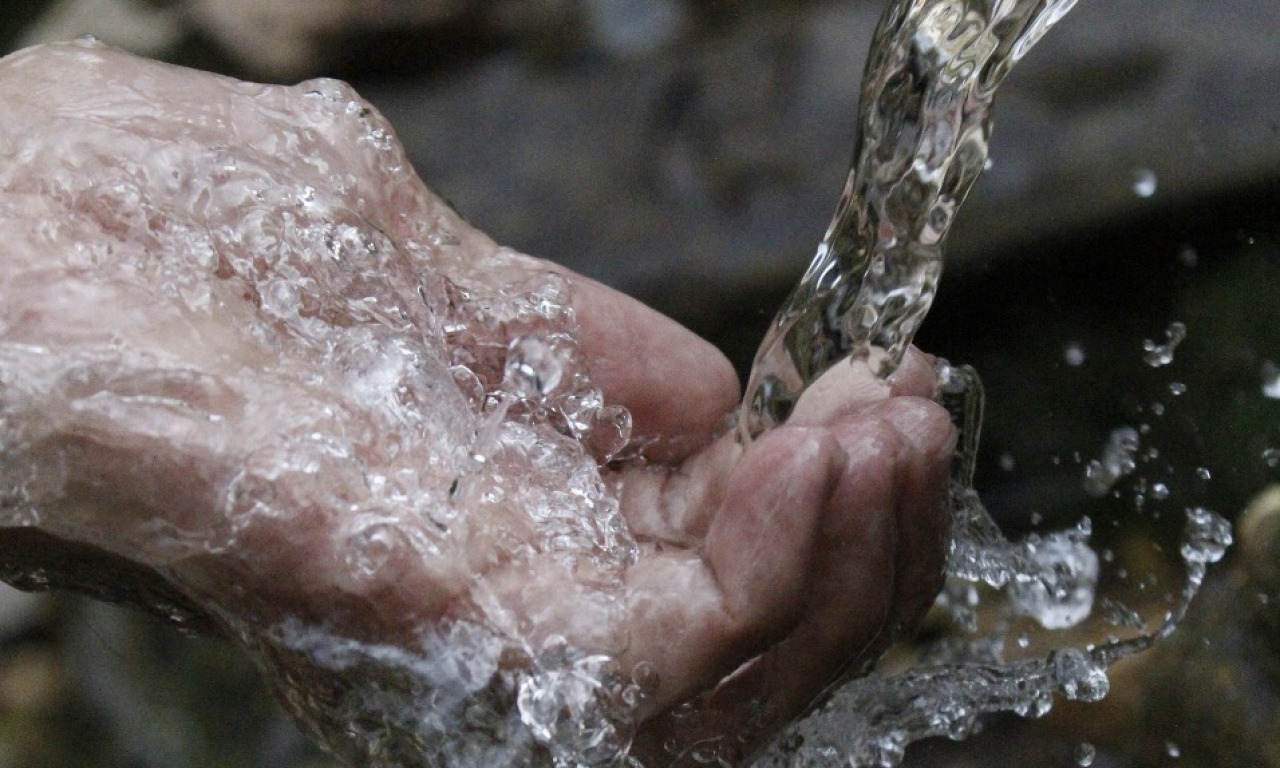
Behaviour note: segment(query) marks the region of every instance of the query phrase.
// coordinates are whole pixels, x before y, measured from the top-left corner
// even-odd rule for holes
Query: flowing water
[[[188,557],[225,552],[301,503],[334,511],[331,576],[356,592],[395,582],[388,566],[416,557],[433,564],[486,556],[540,564],[543,573],[591,572],[572,599],[579,635],[616,624],[638,548],[598,470],[629,440],[629,414],[605,403],[581,366],[564,281],[520,268],[520,258],[502,250],[479,265],[456,234],[463,227],[429,200],[382,119],[342,85],[319,80],[295,89],[221,91],[202,105],[264,98],[277,139],[297,154],[191,140],[191,156],[158,156],[146,142],[124,146],[131,119],[151,128],[158,97],[146,97],[107,126],[85,125],[74,147],[54,143],[50,168],[31,150],[0,171],[0,183],[38,177],[58,194],[39,199],[39,219],[66,222],[58,236],[84,244],[67,259],[86,259],[118,284],[153,290],[157,280],[176,315],[204,318],[254,295],[238,345],[271,338],[287,365],[214,372],[209,391],[240,393],[244,403],[234,414],[207,413],[219,400],[183,400],[191,373],[96,350],[63,353],[0,339],[0,381],[11,383],[1,466],[7,522],[92,540],[92,527],[61,508],[66,480],[20,438],[22,425],[90,425],[96,430],[199,436],[240,412],[297,426],[264,439],[219,490],[229,527],[212,531],[144,519],[118,533],[132,555],[162,570]],[[1126,572],[1112,551],[1095,547],[1092,521],[1011,541],[1002,534],[970,487],[984,401],[974,371],[940,363],[940,396],[963,435],[954,470],[955,531],[947,585],[935,610],[951,628],[943,637],[838,688],[810,715],[781,734],[758,760],[767,766],[890,765],[909,743],[928,736],[966,737],[989,711],[1043,715],[1057,696],[1092,702],[1108,692],[1107,665],[1171,632],[1205,573],[1230,542],[1230,526],[1208,509],[1189,508],[1182,525],[1183,585],[1170,591],[1166,575]],[[762,345],[738,422],[745,441],[782,422],[805,387],[844,357],[866,357],[872,344],[890,351],[881,373],[892,372],[928,309],[941,274],[943,241],[965,195],[986,164],[993,92],[1011,68],[1072,5],[1071,0],[898,0],[889,7],[877,32],[867,70],[853,169],[817,256]],[[643,663],[622,671],[615,661],[628,639],[602,636],[578,647],[514,610],[501,590],[474,589],[469,619],[426,625],[399,643],[381,644],[341,626],[257,619],[213,598],[205,602],[253,653],[292,711],[314,736],[354,764],[388,768],[419,766],[613,766],[627,764],[635,709],[657,682]],[[1085,482],[1104,496],[1135,472],[1147,439],[1140,427],[1119,426]],[[60,50],[78,67],[120,67],[119,55],[89,40]],[[1152,365],[1168,363],[1187,330],[1174,327],[1146,350]],[[75,166],[130,152],[137,161],[83,173]],[[280,389],[304,362],[310,366],[305,388]],[[724,753],[709,742],[691,756],[715,765]],[[156,69],[138,83],[158,88],[170,74]],[[524,275],[493,289],[493,274]],[[376,183],[366,187],[351,168],[365,169]],[[378,208],[412,213],[379,220]]]
[[[1071,9],[1076,0],[894,0],[886,10],[873,39],[863,81],[853,163],[832,221],[809,269],[778,314],[758,352],[746,392],[741,422],[744,432],[751,436],[784,421],[802,390],[841,358],[866,356],[872,344],[889,351],[880,371],[886,375],[896,368],[931,305],[942,269],[944,241],[961,203],[987,164],[994,92],[1014,65]]]
[[[776,317],[757,354],[738,421],[745,441],[784,421],[806,387],[841,360],[866,358],[874,345],[888,351],[879,373],[885,377],[895,370],[929,308],[942,271],[944,240],[962,201],[987,164],[994,91],[1015,64],[1074,4],[1074,0],[899,0],[888,7],[874,37],[864,79],[854,160],[835,214],[813,262]],[[896,764],[908,744],[933,735],[961,739],[977,731],[981,714],[1003,711],[1040,717],[1057,697],[1094,702],[1108,693],[1107,666],[1172,632],[1204,578],[1206,564],[1220,559],[1233,538],[1227,521],[1200,507],[1187,509],[1180,550],[1186,573],[1182,589],[1163,593],[1164,615],[1147,618],[1117,597],[1099,593],[1104,560],[1113,583],[1128,581],[1155,592],[1160,576],[1130,574],[1109,548],[1093,549],[1090,518],[1065,531],[1030,534],[1018,542],[1006,539],[970,487],[984,399],[976,371],[940,362],[941,398],[960,428],[961,442],[953,473],[953,504],[956,520],[946,588],[937,605],[951,617],[952,633],[918,650],[913,659],[846,683],[815,711],[775,741],[759,765],[799,767]],[[1118,426],[1101,457],[1089,462],[1083,483],[1090,494],[1102,498],[1134,471],[1141,440],[1138,428]],[[1187,328],[1174,322],[1161,343],[1146,341],[1144,359],[1152,368],[1170,364]],[[1088,632],[1089,617],[1106,626]]]

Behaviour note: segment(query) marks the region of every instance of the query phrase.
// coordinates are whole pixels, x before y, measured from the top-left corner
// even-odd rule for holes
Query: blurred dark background
[[[991,166],[959,217],[939,298],[917,342],[929,351],[978,367],[989,400],[977,484],[993,513],[1010,530],[1069,524],[1084,513],[1101,522],[1139,517],[1110,536],[1113,549],[1140,549],[1125,537],[1170,549],[1168,518],[1201,504],[1235,520],[1252,500],[1248,546],[1237,547],[1178,640],[1117,673],[1117,692],[1099,708],[1062,707],[1038,723],[991,721],[992,734],[961,745],[925,744],[908,753],[913,766],[1074,765],[1082,741],[1097,746],[1096,766],[1280,766],[1280,581],[1271,567],[1280,552],[1280,500],[1259,494],[1280,479],[1280,49],[1280,5],[1268,0],[1083,0],[1014,72],[999,96]],[[562,263],[638,296],[715,341],[744,373],[763,330],[821,238],[847,169],[862,61],[882,2],[865,0],[6,0],[0,11],[0,51],[86,33],[150,56],[252,79],[287,83],[321,75],[347,79],[391,119],[424,180],[497,241]],[[0,602],[0,766],[328,766],[276,712],[247,663],[221,643],[183,638],[143,617],[67,598],[4,593]],[[1084,464],[1099,455],[1111,430],[1128,425],[1144,432],[1138,471],[1101,502],[1082,491]],[[1143,342],[1159,342],[1175,320],[1189,330],[1171,365],[1154,368],[1143,362]]]

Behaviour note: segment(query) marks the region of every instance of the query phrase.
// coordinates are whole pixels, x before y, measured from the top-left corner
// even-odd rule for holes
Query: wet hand
[[[229,633],[271,644],[281,621],[295,620],[364,642],[419,649],[423,628],[475,622],[532,649],[554,640],[612,656],[620,670],[647,669],[635,751],[652,765],[687,762],[693,747],[719,735],[725,761],[741,760],[842,673],[870,660],[928,607],[941,580],[947,471],[955,437],[944,412],[929,400],[934,382],[927,359],[915,352],[890,382],[877,382],[864,367],[843,366],[804,398],[791,422],[744,447],[723,430],[739,396],[733,371],[717,351],[671,321],[604,286],[494,245],[421,186],[382,120],[339,83],[315,82],[289,89],[245,84],[145,62],[96,45],[70,45],[20,53],[0,65],[0,304],[0,472],[6,492],[0,559],[10,577],[39,570],[55,583],[200,616]],[[538,465],[538,451],[485,453],[477,448],[505,424],[496,396],[510,344],[542,318],[537,300],[501,317],[504,297],[529,294],[572,307],[550,313],[575,327],[574,355],[605,399],[630,411],[633,458],[609,464],[577,488],[602,520],[623,519],[635,541],[614,554],[588,520],[565,533],[536,515],[524,492],[572,464]],[[102,561],[60,557],[59,550],[106,553]],[[75,562],[101,563],[100,574],[78,572]]]

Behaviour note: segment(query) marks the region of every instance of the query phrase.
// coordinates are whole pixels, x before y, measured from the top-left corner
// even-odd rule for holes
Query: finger
[[[606,401],[628,407],[633,417],[633,436],[649,442],[645,456],[658,461],[676,461],[707,445],[724,428],[726,418],[739,402],[739,383],[731,364],[718,349],[666,316],[623,294],[578,274],[564,273],[572,287],[573,301],[580,327],[578,339],[596,385],[603,391]]]
[[[737,743],[746,753],[802,710],[842,669],[865,652],[879,634],[889,614],[893,590],[894,520],[891,511],[896,488],[886,454],[898,451],[900,440],[884,424],[858,423],[856,434],[847,437],[837,483],[825,506],[819,542],[814,553],[813,576],[802,619],[791,634],[722,683],[698,705],[695,713],[681,717],[665,712],[646,736],[643,750],[652,750],[655,742],[675,742],[683,750],[723,733],[737,737],[720,743]],[[677,753],[675,765],[695,764]],[[743,755],[723,755],[727,760],[740,759]]]
[[[626,658],[648,662],[659,670],[662,678],[657,694],[646,705],[646,711],[656,711],[713,684],[740,664],[792,630],[802,613],[819,516],[830,494],[837,446],[822,430],[783,428],[765,435],[747,450],[734,470],[701,552],[672,548],[640,561],[629,573],[631,641]]]
[[[931,357],[911,346],[893,376],[883,380],[875,373],[885,356],[884,351],[874,347],[866,359],[841,361],[823,374],[804,391],[788,421],[792,425],[816,425],[829,424],[856,413],[869,404],[894,396],[913,396],[932,399],[937,384]]]
[[[626,466],[610,478],[615,495],[630,529],[639,539],[694,549],[702,544],[719,509],[735,469],[745,450],[734,433],[728,433],[675,467],[658,464],[635,464]]]
[[[898,530],[893,624],[891,628],[895,636],[910,628],[930,607],[942,586],[944,578],[944,556],[952,525],[948,501],[951,461],[956,445],[957,433],[946,411],[933,401],[914,397],[896,397],[884,404],[881,417],[888,421],[911,447],[911,460],[899,467],[900,493],[896,510]]]
[[[913,396],[928,399],[935,399],[937,384],[937,378],[934,368],[935,358],[922,352],[917,348],[911,345],[898,368],[887,380],[893,396]]]
[[[727,741],[748,753],[778,728],[805,710],[841,673],[873,660],[887,647],[899,625],[918,616],[937,592],[945,552],[939,530],[945,530],[944,495],[953,432],[943,409],[927,401],[911,398],[893,398],[831,428],[845,456],[826,508],[813,554],[813,577],[805,599],[805,614],[790,635],[722,683],[700,703],[697,713],[678,719],[668,712],[649,726],[642,751],[669,739],[686,746],[726,732],[739,738]],[[742,755],[722,755],[730,762]]]

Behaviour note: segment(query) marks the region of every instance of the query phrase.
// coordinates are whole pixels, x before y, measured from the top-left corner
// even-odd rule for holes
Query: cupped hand
[[[292,88],[251,85],[140,60],[90,42],[25,50],[0,66],[0,427],[0,570],[23,584],[52,583],[195,617],[257,648],[279,641],[281,622],[298,622],[365,643],[420,652],[429,628],[473,623],[526,650],[557,643],[608,656],[623,673],[644,669],[634,753],[650,765],[687,764],[710,743],[725,763],[741,762],[840,676],[871,661],[928,607],[940,585],[946,532],[946,484],[955,435],[944,411],[931,401],[934,380],[929,360],[914,350],[894,378],[881,383],[862,365],[840,365],[803,398],[789,423],[744,446],[726,426],[740,394],[732,368],[714,348],[663,316],[596,282],[500,247],[465,223],[417,180],[383,120],[343,84],[318,80]],[[530,336],[565,349],[564,361],[631,417],[630,450],[601,452],[588,430],[538,416],[538,403],[501,394],[515,345]],[[544,518],[550,503],[579,505],[580,518]],[[258,656],[290,665],[287,652]]]

